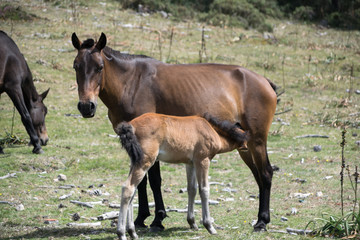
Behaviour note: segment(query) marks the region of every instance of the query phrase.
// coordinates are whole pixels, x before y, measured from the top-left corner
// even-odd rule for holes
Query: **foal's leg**
[[[130,213],[127,211],[132,211],[132,202],[135,192],[137,186],[144,177],[146,173],[147,169],[144,170],[141,166],[137,165],[138,166],[131,166],[130,172],[128,177],[122,188],[121,205],[118,219],[117,234],[120,239],[124,240],[126,239],[125,230],[125,226],[127,226],[127,230],[132,238],[137,238],[134,224],[129,222],[131,220],[132,222],[132,212]],[[128,220],[126,223],[126,219]]]
[[[273,171],[269,161],[266,149],[266,144],[256,144],[258,145],[251,144],[248,152],[239,152],[242,158],[251,170],[257,182],[259,189],[259,205],[258,220],[254,227],[254,231],[266,230],[266,224],[270,222],[270,210],[269,212],[271,187],[272,181]]]
[[[213,226],[212,225],[212,220],[210,216],[209,205],[209,199],[210,189],[208,181],[208,171],[210,163],[210,158],[206,158],[200,161],[195,161],[196,174],[197,176],[199,187],[199,191],[201,199],[202,209],[202,214],[203,224],[210,234],[217,234],[217,232]]]
[[[39,139],[32,122],[30,114],[26,106],[24,101],[24,97],[20,85],[16,85],[11,91],[7,91],[8,96],[10,97],[16,108],[21,116],[21,118],[22,122],[26,129],[26,130],[30,137],[30,141],[33,146],[34,146],[33,151],[33,153],[39,154],[44,152],[41,148]]]
[[[157,232],[162,231],[164,230],[164,226],[162,224],[162,220],[166,217],[166,213],[165,208],[163,201],[161,189],[161,184],[162,178],[161,180],[160,165],[158,161],[154,163],[154,165],[149,169],[148,173],[149,181],[153,194],[155,203],[155,218],[153,222],[151,223],[150,228],[150,232]]]
[[[194,203],[197,189],[196,187],[197,183],[195,171],[193,164],[187,164],[186,166],[187,180],[188,201],[188,205],[187,220],[189,224],[191,229],[198,230],[198,227],[195,222],[194,211]]]

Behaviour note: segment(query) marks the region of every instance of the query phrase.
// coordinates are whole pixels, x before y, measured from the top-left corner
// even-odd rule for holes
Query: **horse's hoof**
[[[138,239],[138,235],[134,232],[130,233],[132,234],[129,233],[130,237],[133,239]]]
[[[210,234],[215,235],[217,234],[217,232],[214,227],[211,226],[209,229],[207,229]]]
[[[264,223],[258,223],[254,225],[254,232],[263,232],[267,231],[266,228],[266,224]]]
[[[193,223],[195,224],[191,224],[190,227],[192,230],[198,231],[198,227],[197,224]]]
[[[154,233],[160,232],[164,231],[164,227],[162,225],[160,226],[151,226],[149,230],[149,232]]]
[[[121,240],[127,240],[126,235],[121,233],[117,232],[118,238]]]
[[[45,152],[41,149],[43,148],[34,148],[33,151],[34,154],[42,154]]]

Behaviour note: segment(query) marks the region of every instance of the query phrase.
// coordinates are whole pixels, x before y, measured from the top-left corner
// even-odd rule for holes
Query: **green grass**
[[[16,172],[17,178],[0,179],[0,200],[24,205],[25,211],[16,211],[13,205],[0,204],[0,239],[40,239],[44,238],[65,239],[115,239],[116,233],[109,221],[103,221],[102,226],[94,229],[86,228],[70,228],[65,225],[72,221],[71,215],[77,212],[83,217],[79,222],[91,222],[90,218],[112,210],[106,206],[96,206],[89,210],[57,198],[71,190],[58,189],[59,185],[74,184],[72,200],[98,201],[104,198],[119,204],[122,185],[129,171],[129,161],[118,140],[108,136],[114,133],[107,117],[107,108],[100,102],[95,118],[89,119],[65,115],[70,114],[78,115],[76,82],[72,64],[76,53],[70,41],[71,35],[75,30],[80,39],[98,38],[103,31],[108,37],[108,45],[118,50],[149,55],[158,59],[160,55],[158,44],[160,30],[162,45],[162,60],[167,60],[171,27],[175,29],[170,58],[171,62],[190,63],[199,61],[202,25],[196,22],[174,22],[162,19],[158,15],[143,17],[130,11],[121,11],[117,2],[109,1],[104,4],[94,1],[63,1],[57,9],[55,1],[20,1],[21,8],[38,17],[31,21],[0,21],[0,27],[12,37],[26,58],[35,79],[38,92],[51,88],[45,103],[49,110],[46,123],[50,140],[42,155],[33,155],[27,145],[6,146],[4,155],[0,156],[0,176]],[[346,162],[353,168],[359,164],[360,152],[355,143],[358,139],[360,122],[359,115],[349,115],[360,111],[360,96],[353,93],[350,99],[346,89],[350,88],[349,67],[354,63],[354,74],[353,89],[360,89],[359,72],[360,31],[339,31],[331,29],[320,29],[313,25],[305,25],[273,20],[275,42],[264,40],[259,32],[237,28],[221,28],[205,25],[207,61],[242,65],[269,78],[286,90],[278,107],[277,112],[292,108],[290,112],[275,117],[270,132],[268,145],[271,163],[279,167],[280,171],[274,173],[271,200],[271,222],[268,226],[268,230],[284,230],[288,227],[304,229],[308,222],[325,212],[337,215],[341,214],[340,199],[341,130],[340,126],[345,122],[348,130],[345,152]],[[252,201],[249,196],[258,194],[258,188],[250,171],[234,151],[214,157],[218,162],[212,164],[210,171],[211,181],[229,183],[238,191],[232,194],[222,191],[223,186],[211,186],[211,199],[234,197],[234,202],[222,202],[217,206],[209,206],[216,224],[224,228],[217,236],[210,236],[202,226],[198,232],[189,231],[185,214],[171,213],[164,221],[167,230],[159,234],[151,234],[140,230],[139,235],[142,239],[303,239],[307,237],[271,232],[253,233],[250,223],[257,218],[258,200]],[[161,164],[163,183],[163,189],[173,190],[163,194],[166,207],[186,208],[187,195],[178,193],[180,189],[186,187],[185,166]],[[11,131],[13,105],[4,93],[0,100],[0,137]],[[92,184],[96,186],[102,183],[106,186],[98,189],[111,195],[96,197],[80,192]],[[352,210],[353,193],[347,178],[345,184],[345,212]],[[29,139],[17,112],[15,118],[14,134],[22,139]],[[327,139],[294,138],[306,134],[329,135]],[[303,201],[293,198],[292,193],[312,193]],[[46,218],[56,218],[60,223],[53,225],[43,224]],[[69,179],[64,183],[54,181],[61,172]],[[322,145],[322,152],[313,152],[313,145]],[[297,215],[288,215],[292,208],[297,208]],[[296,178],[307,179],[305,183],[295,182]],[[125,28],[124,24],[132,24],[136,28]],[[326,61],[336,55],[335,63]],[[244,37],[239,41],[232,41],[240,35]],[[201,216],[199,211],[196,215],[198,224]],[[76,12],[69,6],[75,2]],[[45,61],[44,65],[36,63],[39,59]],[[321,191],[324,197],[317,197],[316,193]],[[282,216],[288,217],[288,221],[281,221]],[[61,202],[66,208],[57,208]],[[346,106],[342,106],[342,101],[347,99]],[[327,176],[334,176],[328,180],[323,179]],[[284,58],[284,73],[281,65]],[[152,202],[152,194],[149,190],[149,197]],[[281,121],[291,125],[280,125]],[[201,212],[200,205],[195,208]],[[151,224],[152,217],[146,223]]]

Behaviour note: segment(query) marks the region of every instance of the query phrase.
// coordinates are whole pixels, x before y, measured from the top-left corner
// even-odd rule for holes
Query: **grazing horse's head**
[[[75,33],[72,34],[72,43],[74,47],[79,51],[74,61],[74,65],[73,66],[76,72],[76,78],[78,86],[79,101],[78,105],[78,109],[84,118],[90,118],[94,116],[96,111],[97,103],[97,98],[99,94],[100,88],[103,72],[104,63],[101,54],[101,50],[105,47],[106,43],[106,37],[104,33],[101,34],[100,39],[95,43],[93,39],[89,39],[83,42],[79,40]]]
[[[32,100],[30,111],[29,110],[30,114],[32,120],[33,126],[39,138],[41,145],[46,145],[49,139],[48,137],[47,130],[45,124],[45,117],[47,113],[47,108],[44,104],[43,101],[46,97],[50,89],[49,89],[44,92],[36,97],[36,98]]]

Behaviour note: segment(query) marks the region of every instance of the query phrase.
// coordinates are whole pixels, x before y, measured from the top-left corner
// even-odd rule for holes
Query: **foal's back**
[[[171,163],[188,163],[196,158],[213,157],[221,148],[221,139],[217,133],[206,119],[198,116],[178,117],[152,113],[147,113],[129,122],[135,129],[135,134],[140,142],[145,153],[151,154],[159,160]]]

